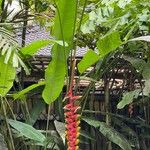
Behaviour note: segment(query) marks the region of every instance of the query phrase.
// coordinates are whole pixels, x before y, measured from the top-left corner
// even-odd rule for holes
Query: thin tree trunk
[[[28,0],[24,0],[24,1],[25,15],[23,19],[24,19],[23,25],[22,36],[22,47],[26,46],[25,45],[26,35],[27,26],[28,22],[28,13],[29,7]]]

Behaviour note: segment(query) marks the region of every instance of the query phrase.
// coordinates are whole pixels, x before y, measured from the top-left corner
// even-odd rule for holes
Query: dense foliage
[[[1,129],[0,131],[6,141],[8,149],[12,150],[19,149],[66,149],[64,125],[65,126],[63,110],[64,105],[68,106],[67,98],[69,91],[73,91],[75,95],[78,95],[79,83],[82,79],[89,81],[89,85],[84,89],[80,98],[79,102],[72,103],[72,110],[76,106],[80,111],[75,110],[75,116],[80,112],[81,117],[73,117],[76,119],[82,120],[80,133],[80,143],[86,143],[87,140],[95,141],[93,131],[97,131],[97,134],[105,139],[105,146],[100,147],[103,149],[122,149],[127,150],[138,149],[146,150],[149,148],[150,128],[149,106],[150,86],[150,57],[149,53],[150,31],[150,4],[149,0],[71,0],[39,0],[35,1],[29,0],[23,0],[18,3],[18,11],[10,10],[10,6],[17,1],[11,0],[0,0],[0,14],[0,87],[0,91],[1,103],[0,107]],[[20,70],[28,75],[33,71],[27,61],[36,54],[38,50],[48,45],[52,45],[51,54],[51,60],[46,69],[44,80],[36,83],[26,88],[23,85]],[[51,33],[52,38],[34,41],[27,46],[25,42],[27,27],[37,24],[44,28]],[[88,108],[88,102],[95,101],[91,95],[95,93],[97,84],[102,86],[104,93],[104,111]],[[34,128],[39,116],[44,109],[46,104],[48,105],[48,110],[46,130],[38,130]],[[112,106],[111,93],[113,90],[119,70],[125,71],[122,77],[123,82],[118,91],[118,97]],[[54,133],[49,128],[51,107],[55,102],[57,106],[54,108],[59,111],[60,120],[54,124],[56,129]],[[79,76],[78,80],[74,83],[76,56],[76,52],[79,47],[84,47],[88,50],[81,60],[77,65]],[[12,104],[17,102],[22,106],[23,118],[23,122],[17,121],[13,111]],[[42,96],[35,104],[33,110],[30,110],[28,93],[33,94],[38,93]],[[15,40],[17,31],[22,32],[22,41],[21,45]],[[90,135],[82,129],[82,123],[86,124],[90,129]],[[141,112],[141,116],[134,114],[134,108]],[[12,88],[16,84],[18,88],[12,91]],[[93,68],[87,74],[87,70],[91,67]],[[99,113],[101,117],[94,117]],[[69,58],[73,59],[68,64]],[[64,86],[66,95],[64,98]],[[128,112],[123,114],[123,111]]]

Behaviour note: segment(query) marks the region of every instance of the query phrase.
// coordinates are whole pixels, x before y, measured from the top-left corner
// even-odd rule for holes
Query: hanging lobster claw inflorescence
[[[76,112],[81,108],[75,104],[75,101],[79,99],[80,98],[82,97],[80,96],[73,96],[72,92],[72,88],[68,93],[66,97],[64,98],[67,99],[68,99],[68,103],[66,104],[64,108],[65,112],[65,116],[66,128],[66,136],[68,148],[67,150],[78,150],[79,148],[78,144],[79,144],[79,136],[80,132],[79,134],[80,126],[79,128],[80,120],[80,115]]]

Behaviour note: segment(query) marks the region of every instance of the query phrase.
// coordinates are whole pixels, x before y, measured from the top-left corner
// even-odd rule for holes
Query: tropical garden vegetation
[[[53,149],[64,150],[62,149],[74,150],[83,149],[84,145],[92,144],[86,149],[97,150],[148,150],[150,146],[150,54],[149,50],[150,46],[150,4],[149,0],[35,0],[0,0],[0,92],[0,149],[18,150],[22,149],[24,150]],[[28,76],[32,71],[28,60],[36,55],[37,51],[48,45],[52,45],[50,62],[45,70],[44,77],[45,78],[25,88],[21,76],[22,72]],[[37,40],[29,44],[25,44],[26,38],[27,27],[36,24],[50,32],[50,39]],[[104,111],[96,110],[92,107],[88,106],[89,101],[95,101],[96,89],[96,85],[103,86]],[[112,93],[119,70],[123,71],[121,87],[118,91],[116,99],[112,101]],[[46,107],[48,108],[45,129],[40,129],[35,126],[41,113]],[[77,63],[76,54],[79,47],[84,47],[88,50],[81,60]],[[50,127],[51,121],[51,111],[52,107],[58,111],[59,119],[54,117],[55,123],[52,131]],[[14,103],[21,105],[23,115],[22,120],[18,119],[15,113]],[[89,85],[83,90],[82,94],[79,94],[80,80],[88,81]],[[40,99],[34,99],[34,104],[32,109],[30,109],[30,95],[40,93]],[[17,32],[21,32],[22,40],[21,44],[18,43],[16,36]],[[78,72],[79,76],[75,83],[76,72]],[[102,138],[104,142],[98,141],[98,136]],[[90,73],[86,70],[90,68]],[[137,115],[136,110],[139,112]]]

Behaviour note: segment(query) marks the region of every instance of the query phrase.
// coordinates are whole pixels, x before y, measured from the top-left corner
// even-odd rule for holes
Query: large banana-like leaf
[[[119,32],[115,31],[116,32],[112,32],[108,34],[107,34],[99,39],[97,42],[97,47],[100,53],[100,56],[103,57],[109,53],[115,50],[121,45],[123,44],[123,43],[120,38]]]
[[[78,69],[80,73],[82,73],[89,67],[95,63],[100,59],[100,56],[92,50],[91,49],[87,51],[87,52],[84,56],[82,60],[78,63]]]
[[[48,103],[48,104],[54,101],[59,95],[64,85],[64,81],[66,73],[66,64],[68,63],[66,63],[70,50],[72,46],[72,41],[74,33],[74,29],[76,17],[76,5],[77,1],[75,0],[58,0],[56,4],[57,6],[57,10],[55,20],[54,28],[54,32],[53,33],[56,40],[60,40],[68,43],[69,46],[68,47],[57,45],[59,44],[55,44],[52,49],[52,60],[46,70],[45,75],[45,79],[46,83],[45,88],[42,95],[46,103]]]
[[[136,90],[128,92],[127,92],[123,94],[123,96],[122,100],[118,103],[117,108],[120,109],[124,108],[125,106],[133,102],[134,98],[136,99],[139,95],[140,91],[141,90]]]
[[[10,119],[9,118],[8,122],[12,127],[18,131],[21,135],[26,137],[27,138],[35,141],[40,142],[42,143],[46,141],[46,137],[39,131],[34,128],[30,125],[14,120]]]
[[[118,132],[113,128],[109,126],[104,122],[102,122],[92,119],[84,117],[82,119],[90,125],[96,128],[98,128],[99,131],[106,137],[111,141],[119,146],[121,149],[126,150],[132,150],[132,149],[129,142],[127,140],[123,135]]]
[[[42,40],[38,40],[34,41],[28,45],[22,48],[20,49],[22,50],[20,50],[22,54],[26,56],[26,55],[29,56],[27,55],[31,56],[35,54],[38,50],[50,44],[52,44],[56,43],[60,45],[63,45],[63,42],[61,41],[59,41],[51,39],[44,39]],[[65,43],[65,46],[67,46],[67,43]]]
[[[107,34],[99,39],[97,42],[97,47],[99,51],[100,54],[99,55],[93,51],[91,50],[90,50],[85,54],[83,58],[78,64],[78,69],[80,73],[82,73],[88,68],[99,60],[106,56],[109,53],[116,50],[119,46],[123,44],[123,43],[120,38],[119,32],[112,32],[108,34]]]
[[[15,78],[16,72],[15,68],[14,68],[10,62],[9,61],[6,65],[4,62],[5,59],[4,56],[0,56],[0,96],[4,97],[13,85],[13,82]]]
[[[41,86],[45,85],[45,81],[41,81],[35,84],[31,84],[33,85],[29,86],[26,88],[22,90],[17,93],[13,94],[12,96],[15,100],[21,97],[34,89],[40,86]]]

